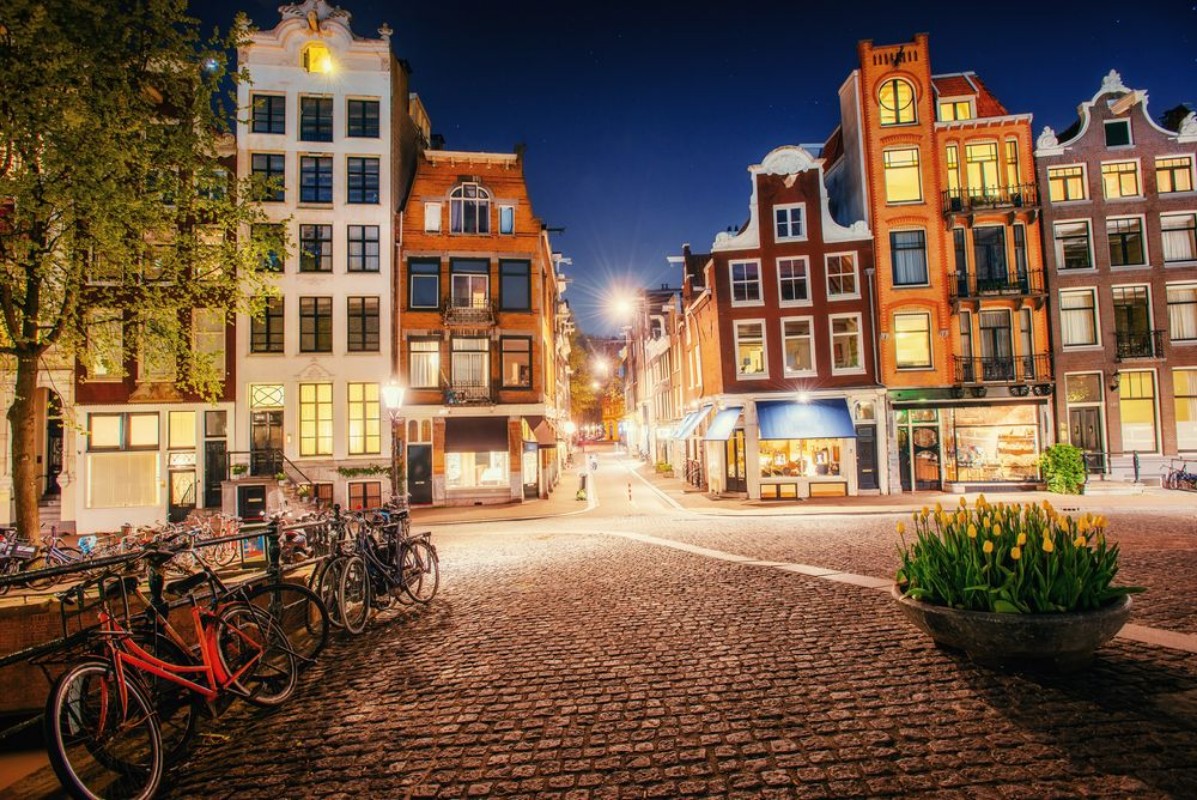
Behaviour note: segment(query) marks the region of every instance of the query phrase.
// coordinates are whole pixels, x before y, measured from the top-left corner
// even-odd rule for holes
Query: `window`
[[[286,96],[255,94],[252,97],[252,115],[251,131],[255,133],[276,134],[285,134],[286,130],[285,122],[286,116]]]
[[[381,436],[379,383],[348,383],[348,455],[377,454],[381,452]]]
[[[811,317],[781,320],[784,363],[784,373],[787,377],[815,373],[813,333],[813,322]]]
[[[378,100],[368,100],[348,99],[347,104],[347,136],[357,138],[380,138],[380,106]]]
[[[1115,331],[1118,357],[1139,357],[1156,355],[1151,335],[1152,326],[1149,294],[1147,286],[1114,286],[1111,292],[1112,296]]]
[[[960,355],[967,360],[965,366],[966,374],[964,379],[969,381],[973,380],[972,373],[972,359],[974,355],[972,329],[972,312],[965,310],[961,310],[959,317]]]
[[[983,310],[979,313],[978,330],[980,341],[981,368],[984,380],[1012,381],[1015,376],[1013,354],[1012,325],[1010,312],[1007,308],[1006,309]]]
[[[178,375],[178,360],[175,345],[179,331],[179,321],[173,310],[163,310],[153,309],[145,313],[141,332],[139,367],[139,380],[147,382],[174,382]]]
[[[408,378],[410,387],[414,389],[425,388],[437,388],[440,384],[440,367],[439,363],[440,345],[440,339],[411,339],[408,343]]]
[[[88,451],[116,450],[158,450],[160,440],[160,420],[158,412],[144,413],[106,413],[88,414]]]
[[[476,183],[464,183],[453,190],[450,195],[451,233],[480,234],[489,234],[490,193]]]
[[[1092,346],[1098,344],[1097,320],[1095,301],[1095,290],[1090,289],[1060,291],[1060,298],[1062,343],[1065,347],[1074,346]]]
[[[1197,259],[1197,214],[1192,213],[1161,215],[1161,230],[1165,263],[1192,261]]]
[[[1156,178],[1157,192],[1161,194],[1180,192],[1189,192],[1193,190],[1193,156],[1180,156],[1178,157],[1156,158]]]
[[[509,454],[505,451],[493,452],[455,452],[445,453],[446,488],[453,489],[488,487],[507,487],[510,481],[509,462]]]
[[[424,232],[439,233],[441,230],[441,218],[442,204],[439,202],[426,202],[424,205]]]
[[[86,334],[85,338],[86,346],[85,356],[88,380],[97,381],[121,380],[124,376],[123,362],[124,358],[123,326],[122,315],[118,309],[88,308],[85,314]]]
[[[421,260],[411,259],[408,264],[410,285],[408,307],[412,309],[438,309],[440,304],[439,291],[439,280],[440,264],[438,260]]]
[[[1086,199],[1087,195],[1084,166],[1079,165],[1049,167],[1047,171],[1049,188],[1049,197],[1052,202],[1065,202]]]
[[[774,206],[775,228],[775,241],[800,241],[806,239],[804,223],[804,214],[805,208],[804,204]]]
[[[970,144],[965,146],[966,180],[970,197],[992,197],[997,195],[999,191],[998,171],[999,171],[997,142]]]
[[[280,297],[270,297],[265,300],[261,316],[256,316],[251,319],[251,353],[284,353],[284,299]]]
[[[947,175],[947,182],[950,198],[960,198],[960,192],[959,152],[957,144],[948,144],[945,149],[945,164]],[[959,210],[957,203],[952,210]]]
[[[354,204],[378,204],[380,200],[379,158],[347,157],[347,184],[348,190],[347,203]]]
[[[329,383],[301,383],[299,387],[300,437],[300,456],[332,455],[333,429],[332,409],[333,385]]]
[[[894,330],[896,365],[898,369],[926,369],[932,367],[931,328],[930,315],[925,313],[894,314]]]
[[[129,452],[89,453],[87,457],[88,482],[86,489],[86,503],[88,508],[127,508],[153,506],[159,506],[160,455],[156,452]]]
[[[1123,451],[1154,452],[1158,449],[1156,430],[1155,386],[1155,374],[1149,371],[1121,371],[1118,389]]]
[[[348,297],[347,302],[347,352],[380,352],[380,303],[378,297]]]
[[[312,484],[313,490],[313,499],[319,508],[330,509],[334,501],[334,483],[317,482]]]
[[[1079,220],[1054,223],[1054,233],[1056,245],[1056,256],[1058,269],[1092,269],[1094,265],[1090,243],[1089,220]]]
[[[300,352],[332,352],[332,301],[330,297],[301,297],[299,306],[300,312]]]
[[[1110,252],[1110,261],[1112,266],[1129,266],[1146,264],[1141,218],[1120,218],[1116,219],[1108,219],[1106,224],[1108,241]]]
[[[168,449],[195,449],[197,440],[196,423],[197,419],[195,411],[168,411]]]
[[[1172,371],[1174,387],[1177,446],[1178,450],[1197,450],[1197,369],[1175,369]]]
[[[958,282],[960,296],[968,296],[968,269],[966,231],[958,227],[953,229],[954,264]]]
[[[332,56],[326,45],[320,42],[313,42],[304,47],[301,58],[301,65],[306,72],[311,73],[330,74],[333,70]]]
[[[355,510],[377,508],[381,507],[381,482],[377,481],[365,481],[348,483],[348,490],[349,510]]]
[[[1114,120],[1104,122],[1105,143],[1107,147],[1118,147],[1130,145],[1132,143],[1131,136],[1130,120]]]
[[[285,198],[285,157],[281,154],[254,153],[251,157],[251,171],[255,186],[256,198],[264,202],[283,202]]]
[[[810,300],[808,266],[808,260],[805,256],[798,258],[786,258],[778,259],[777,264],[779,287],[779,297],[781,305],[794,304],[809,304]]]
[[[1108,199],[1114,199],[1128,197],[1135,197],[1140,195],[1137,162],[1130,161],[1126,162],[1111,162],[1102,164],[1102,176],[1104,191],[1104,196]]]
[[[306,203],[333,203],[332,189],[333,185],[333,161],[331,157],[317,156],[300,156],[300,201]]]
[[[378,272],[380,268],[380,249],[379,226],[373,225],[348,225],[347,230],[348,257],[347,268],[348,272]]]
[[[332,225],[300,225],[300,272],[332,272]]]
[[[919,152],[917,147],[883,151],[883,159],[886,199],[889,203],[912,202],[921,201],[921,178],[919,166]]]
[[[729,264],[731,279],[732,305],[760,304],[762,298],[761,291],[759,261],[734,261]]]
[[[1016,224],[1012,227],[1013,239],[1013,247],[1016,273],[1022,283],[1026,284],[1027,280],[1029,266],[1026,239],[1026,227],[1022,224]]]
[[[879,108],[880,125],[885,126],[908,124],[916,122],[916,113],[915,98],[913,88],[907,81],[896,78],[883,83],[879,92]]]
[[[484,309],[489,306],[489,261],[482,259],[453,259],[450,264],[451,290],[452,305],[456,308],[467,308]]]
[[[514,233],[514,214],[515,210],[513,206],[499,206],[499,233],[509,235]]]
[[[764,326],[762,322],[735,322],[735,342],[737,358],[737,377],[744,378],[756,378],[767,377],[767,366],[765,358]]]
[[[967,100],[954,100],[952,101],[942,101],[938,103],[938,115],[939,121],[955,121],[972,119],[974,116],[972,110],[972,103]]]
[[[251,225],[251,239],[257,244],[266,248],[259,266],[260,271],[282,272],[284,267],[284,253],[279,249],[285,237],[283,225],[275,223],[260,223]]]
[[[1005,160],[1007,185],[1012,193],[1021,185],[1020,163],[1018,142],[1014,139],[1007,139],[1005,142],[1005,150],[1006,162]]]
[[[1197,340],[1197,284],[1171,284],[1166,287],[1169,323],[1169,334],[1171,341],[1176,342]]]
[[[199,308],[192,311],[192,348],[203,369],[214,370],[217,375],[223,378],[225,371],[225,340],[226,322],[224,312],[219,309]]]
[[[1006,239],[1004,226],[979,226],[973,228],[974,263],[979,290],[1002,290],[1008,282],[1008,273],[1006,257]]]
[[[825,267],[827,286],[827,295],[829,300],[844,299],[859,297],[860,292],[855,259],[855,255],[851,253],[826,255]]]
[[[525,337],[502,337],[500,345],[501,361],[501,382],[504,387],[525,388],[532,388],[531,363],[532,339]]]
[[[451,371],[452,383],[455,388],[464,387],[484,388],[490,385],[489,349],[490,343],[488,338],[466,338],[458,337],[451,340]]]
[[[531,311],[531,294],[530,261],[499,260],[500,282],[500,310]]]
[[[863,372],[862,355],[863,345],[860,314],[853,315],[832,316],[830,322],[832,338],[832,372]]]
[[[925,285],[929,283],[926,248],[925,230],[905,230],[903,231],[891,231],[890,239],[893,285],[900,286]]]
[[[333,100],[329,97],[300,97],[300,108],[301,112],[300,127],[300,141],[324,142],[333,142]]]

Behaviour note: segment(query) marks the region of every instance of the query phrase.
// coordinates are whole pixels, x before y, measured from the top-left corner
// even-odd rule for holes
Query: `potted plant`
[[[280,486],[286,486],[289,482],[286,473],[282,471],[280,471],[275,474],[275,478]]]
[[[664,461],[656,463],[656,472],[664,477],[669,478],[673,477],[673,469],[671,464]]]
[[[1039,465],[1048,491],[1065,494],[1080,494],[1083,490],[1087,475],[1084,453],[1081,449],[1070,444],[1060,443],[1046,448],[1040,457]]]
[[[982,494],[971,509],[963,498],[957,511],[945,511],[938,503],[933,511],[925,508],[913,515],[914,542],[906,542],[906,525],[899,523],[901,563],[893,593],[907,617],[941,646],[965,651],[977,663],[1002,666],[1046,666],[1069,672],[1089,664],[1096,648],[1113,637],[1128,619],[1131,607],[1130,595],[1143,588],[1112,585],[1118,570],[1119,549],[1105,540],[1106,518],[1087,514],[1077,520],[1057,513],[1049,504],[989,504]]]
[[[248,471],[248,465],[244,464],[233,464],[231,467],[231,472],[234,477],[237,478],[243,477]]]
[[[310,499],[312,495],[312,488],[311,484],[300,484],[297,488],[297,496],[302,500],[306,501]]]

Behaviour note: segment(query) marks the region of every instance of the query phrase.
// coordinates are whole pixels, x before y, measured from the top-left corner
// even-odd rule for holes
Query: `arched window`
[[[489,233],[490,192],[475,183],[464,183],[453,190],[450,195],[451,217],[451,232],[456,233],[481,234]]]
[[[907,124],[916,122],[916,112],[914,91],[910,83],[902,79],[894,78],[884,82],[879,92],[880,116],[880,124],[884,126]]]
[[[302,66],[308,73],[317,73],[328,74],[333,71],[333,64],[331,54],[327,46],[320,42],[313,42],[304,47],[302,53]]]

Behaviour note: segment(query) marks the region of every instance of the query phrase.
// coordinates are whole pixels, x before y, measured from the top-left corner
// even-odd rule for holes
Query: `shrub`
[[[672,471],[672,467],[670,463],[663,461],[657,463],[655,468],[657,473],[663,473]]]
[[[1126,594],[1141,592],[1142,588],[1111,585],[1118,570],[1119,546],[1106,543],[1104,516],[1086,515],[1077,520],[1058,514],[1046,500],[1042,505],[989,505],[981,495],[972,509],[963,498],[959,509],[950,513],[937,504],[933,512],[925,507],[913,515],[914,542],[907,545],[905,524],[899,523],[901,565],[896,579],[905,596],[939,605],[968,610],[1014,613],[1046,613],[1097,609]]]
[[[1087,474],[1083,451],[1079,448],[1069,444],[1061,443],[1047,448],[1040,456],[1040,467],[1049,491],[1065,494],[1079,494],[1086,480]]]

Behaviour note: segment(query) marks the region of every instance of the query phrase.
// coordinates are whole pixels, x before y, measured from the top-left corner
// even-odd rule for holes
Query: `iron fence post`
[[[267,572],[273,582],[281,578],[280,564],[281,560],[280,527],[278,517],[269,521],[265,534],[266,542]]]
[[[1137,451],[1132,451],[1133,461],[1134,482],[1137,483],[1140,481],[1140,458]]]

